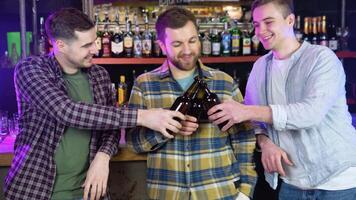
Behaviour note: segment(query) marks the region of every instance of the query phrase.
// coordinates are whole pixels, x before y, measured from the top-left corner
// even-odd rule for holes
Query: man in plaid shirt
[[[93,22],[83,13],[75,9],[67,8],[54,13],[46,21],[46,31],[53,46],[53,51],[48,55],[37,57],[30,57],[20,62],[15,68],[15,84],[20,117],[20,131],[14,146],[14,157],[12,165],[5,180],[4,188],[6,199],[10,200],[25,199],[39,200],[60,199],[101,199],[110,199],[106,192],[110,157],[117,153],[119,137],[119,129],[140,126],[144,126],[169,136],[167,130],[177,132],[181,125],[174,117],[184,120],[186,118],[181,113],[159,109],[144,110],[121,108],[116,108],[112,93],[110,77],[105,69],[92,63],[92,56],[98,52],[95,44],[96,32]]]
[[[248,199],[252,197],[256,178],[255,166],[253,162],[253,153],[256,142],[253,129],[247,124],[240,124],[232,128],[227,132],[220,131],[218,127],[210,123],[198,123],[196,118],[186,115],[186,120],[181,122],[183,126],[173,139],[164,137],[153,130],[138,127],[129,130],[126,137],[128,145],[137,153],[148,152],[147,169],[148,199],[169,199],[186,200],[193,199],[197,200],[206,199]],[[243,99],[237,85],[230,76],[223,72],[204,66],[199,59],[201,45],[199,39],[195,17],[191,12],[181,8],[171,8],[160,15],[156,23],[156,28],[160,46],[167,56],[165,63],[160,67],[137,78],[133,87],[128,107],[135,107],[140,109],[155,108],[170,108],[176,98],[181,95],[193,81],[196,74],[200,73],[211,91],[217,94],[221,100],[232,99],[241,102]]]

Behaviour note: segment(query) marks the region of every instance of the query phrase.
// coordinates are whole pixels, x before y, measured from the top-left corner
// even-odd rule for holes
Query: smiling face
[[[294,18],[294,14],[290,14],[284,18],[282,8],[281,8],[272,2],[260,6],[254,9],[253,14],[253,22],[255,29],[255,33],[263,45],[265,49],[274,51],[278,51],[282,50],[284,46],[289,44],[287,44],[290,38],[295,37],[293,32]]]
[[[164,41],[160,41],[160,45],[162,49],[166,54],[170,65],[184,71],[189,71],[195,68],[198,59],[200,55],[200,43],[197,29],[191,21],[188,21],[183,27],[175,29],[169,28],[165,28],[165,36]]]
[[[96,34],[95,27],[86,31],[75,31],[76,38],[70,40],[62,39],[64,40],[59,39],[55,42],[61,55],[60,57],[63,68],[68,69],[71,71],[75,71],[80,68],[87,68],[92,66],[92,57],[96,54],[98,50],[95,44]]]

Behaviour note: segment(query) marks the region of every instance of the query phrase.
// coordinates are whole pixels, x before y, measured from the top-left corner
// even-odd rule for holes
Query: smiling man
[[[38,57],[29,57],[17,64],[15,71],[15,82],[20,118],[20,131],[15,142],[13,163],[6,178],[4,188],[6,199],[11,200],[22,200],[26,199],[41,200],[55,200],[104,199],[108,199],[107,190],[107,183],[109,172],[109,158],[118,152],[119,129],[139,126],[145,126],[171,138],[167,131],[176,132],[182,127],[175,117],[184,121],[185,117],[180,113],[161,109],[144,110],[140,109],[115,108],[110,78],[105,69],[92,63],[92,58],[98,51],[95,44],[96,32],[94,25],[87,15],[75,9],[65,8],[50,15],[46,22],[46,32],[53,46],[53,52],[47,55]]]
[[[252,6],[253,18],[255,33],[266,49],[271,51],[257,60],[253,67],[247,84],[245,100],[247,106],[233,101],[225,102],[212,108],[209,112],[211,120],[218,124],[229,119],[225,129],[235,123],[247,120],[253,120],[261,123],[261,128],[257,136],[257,140],[262,152],[262,163],[266,173],[267,180],[273,188],[277,188],[277,175],[279,174],[282,180],[279,196],[279,200],[330,200],[335,199],[352,200],[356,199],[356,132],[351,123],[351,117],[346,104],[345,85],[345,74],[341,62],[331,50],[324,46],[312,45],[307,42],[299,43],[294,34],[293,26],[295,22],[292,0],[255,0]],[[218,110],[222,111],[214,114]]]
[[[126,137],[128,145],[137,153],[148,152],[147,163],[147,183],[149,199],[201,200],[218,199],[245,200],[252,196],[256,178],[252,156],[255,148],[255,138],[253,130],[242,126],[232,128],[229,132],[221,132],[217,126],[210,123],[198,123],[196,118],[186,115],[186,120],[181,122],[183,126],[173,139],[163,137],[155,131],[145,128],[135,128],[129,131]],[[129,107],[144,108],[169,108],[178,96],[182,95],[194,80],[194,77],[200,74],[207,84],[210,90],[216,93],[220,99],[232,99],[241,102],[242,96],[237,85],[230,76],[225,73],[203,65],[199,59],[201,49],[195,17],[191,12],[182,8],[173,7],[160,14],[156,23],[156,28],[160,46],[168,57],[162,66],[138,77],[134,84],[129,102]]]

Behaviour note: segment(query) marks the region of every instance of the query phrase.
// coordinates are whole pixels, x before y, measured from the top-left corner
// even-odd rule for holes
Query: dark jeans
[[[354,188],[343,190],[321,190],[317,189],[311,190],[303,190],[291,185],[290,185],[283,182],[282,183],[279,194],[279,200],[356,200],[356,187]]]

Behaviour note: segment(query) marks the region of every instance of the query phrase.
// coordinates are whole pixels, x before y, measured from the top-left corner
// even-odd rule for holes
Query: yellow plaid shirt
[[[253,154],[256,142],[253,128],[247,124],[240,124],[230,128],[228,132],[221,132],[218,127],[210,123],[202,123],[194,134],[190,136],[176,135],[174,139],[167,139],[159,133],[143,127],[138,127],[127,131],[126,137],[128,146],[134,151],[138,153],[148,152],[147,163],[147,183],[149,199],[174,199],[181,200],[194,199],[198,200],[217,199],[235,199],[239,191],[252,198],[256,177],[255,166],[253,160]],[[184,91],[171,75],[166,61],[162,66],[137,78],[133,87],[128,106],[142,109],[153,108],[169,108],[178,96],[182,95]],[[232,99],[242,102],[243,98],[237,85],[228,74],[205,66],[201,64],[202,74],[210,90],[218,95],[221,100]]]

